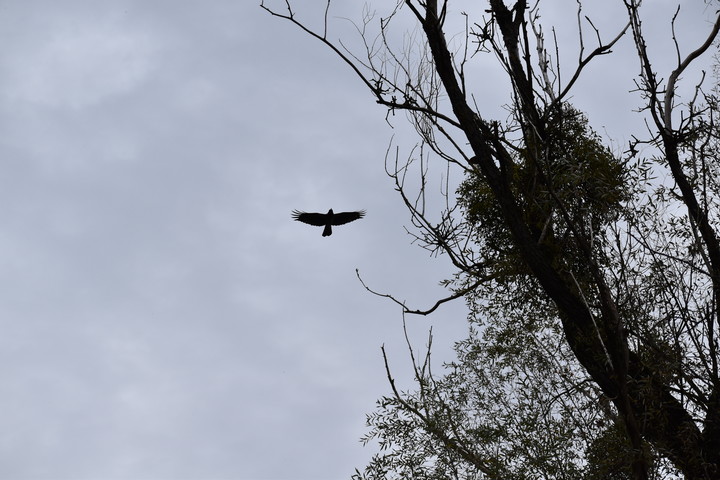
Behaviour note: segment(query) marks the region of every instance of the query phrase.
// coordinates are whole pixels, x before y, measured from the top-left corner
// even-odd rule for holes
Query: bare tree
[[[606,42],[578,3],[579,57],[566,82],[561,78],[559,46],[548,47],[540,19],[540,2],[490,0],[481,19],[461,13],[451,21],[449,0],[403,0],[387,16],[376,19],[368,10],[357,26],[364,48],[355,52],[328,38],[330,0],[324,6],[322,27],[315,31],[299,20],[290,0],[277,8],[262,4],[269,13],[288,20],[329,47],[356,73],[378,103],[388,108],[388,115],[405,110],[421,141],[405,162],[389,150],[388,170],[412,216],[415,237],[425,248],[446,254],[459,273],[448,285],[454,292],[427,311],[406,308],[406,313],[427,314],[445,301],[465,296],[478,313],[510,318],[546,318],[548,328],[557,326],[557,338],[601,396],[593,406],[615,419],[632,452],[631,465],[634,478],[648,478],[653,455],[669,460],[687,479],[720,478],[720,385],[717,332],[720,325],[720,243],[718,232],[720,188],[716,90],[705,91],[702,79],[690,88],[692,96],[684,102],[677,91],[688,67],[709,53],[720,28],[720,14],[708,26],[704,42],[683,53],[675,36],[676,14],[671,21],[676,63],[672,71],[656,73],[643,33],[640,0],[623,0],[627,17]],[[648,119],[646,132],[637,133],[624,154],[613,154],[588,125],[586,117],[568,102],[586,66],[612,50],[624,36],[634,42],[641,71],[635,80]],[[456,420],[438,423],[427,412],[441,413],[448,403],[421,408],[396,391],[393,399],[422,422],[417,424],[487,478],[504,478],[466,437],[457,436]],[[473,59],[491,53],[507,76],[509,118],[490,119],[477,107],[467,79]],[[439,218],[433,218],[426,202],[425,162],[430,158],[442,160],[465,175],[455,197],[447,186]],[[399,50],[392,46],[393,27],[401,15],[414,19],[419,32]],[[464,42],[449,42],[447,24],[464,25]],[[408,184],[408,171],[419,161],[420,181]],[[419,371],[416,377],[424,390],[432,377]],[[594,33],[593,48],[588,50],[583,27]],[[637,150],[646,144],[654,155],[645,159]],[[567,378],[567,390],[584,380]],[[536,337],[547,330],[523,327]],[[654,177],[671,179],[670,183],[655,181]]]

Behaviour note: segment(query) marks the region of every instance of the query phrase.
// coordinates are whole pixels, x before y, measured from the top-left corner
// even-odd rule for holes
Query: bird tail
[[[332,229],[330,224],[326,224],[322,234],[323,237],[332,235]]]

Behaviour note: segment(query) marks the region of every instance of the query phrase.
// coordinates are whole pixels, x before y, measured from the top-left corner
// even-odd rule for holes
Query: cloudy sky
[[[402,384],[407,366],[399,307],[366,292],[354,274],[357,267],[369,285],[425,309],[444,293],[437,283],[452,273],[444,258],[433,258],[413,244],[404,229],[409,218],[385,173],[383,159],[391,137],[404,141],[403,118],[394,118],[394,130],[352,73],[318,43],[246,0],[64,0],[0,0],[0,479],[260,479],[316,480],[348,478],[374,451],[358,443],[375,400],[388,392],[379,347],[385,343]],[[624,42],[611,62],[587,72],[573,101],[592,112],[594,125],[624,143],[639,100],[628,93],[636,67],[630,42]],[[440,360],[466,331],[465,310],[460,303],[443,307],[430,318],[409,318],[413,340],[419,348],[432,325]],[[291,209],[313,211],[367,209],[367,217],[323,238],[320,229],[290,221]],[[361,2],[342,2],[333,13],[336,34],[353,31],[341,17],[360,19]],[[648,25],[667,41],[672,2],[659,1]],[[701,5],[681,19],[685,25],[703,25],[708,13]],[[482,76],[486,89],[504,88],[500,77]],[[575,1],[557,0],[551,7],[562,12],[575,7]],[[607,10],[594,12],[616,30],[616,18]],[[506,99],[488,100],[488,109],[498,109]],[[695,27],[686,38],[691,43],[704,31]]]

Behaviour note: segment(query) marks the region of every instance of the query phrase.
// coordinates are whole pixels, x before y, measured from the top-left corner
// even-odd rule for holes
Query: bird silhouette
[[[323,237],[332,235],[332,226],[336,226],[345,224],[364,217],[366,210],[357,211],[334,213],[331,208],[326,214],[318,213],[308,213],[296,210],[291,211],[293,219],[314,226],[324,226]]]

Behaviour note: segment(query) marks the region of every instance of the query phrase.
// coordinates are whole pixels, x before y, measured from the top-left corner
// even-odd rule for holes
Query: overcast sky
[[[383,158],[392,136],[404,140],[403,116],[394,118],[395,130],[352,73],[317,42],[246,0],[0,0],[0,479],[259,479],[318,480],[347,478],[375,452],[358,442],[376,398],[388,393],[379,347],[386,344],[401,382],[409,386],[399,307],[366,292],[354,274],[357,267],[370,287],[397,295],[414,307],[427,308],[444,293],[438,282],[453,273],[444,257],[432,258],[404,232],[409,218],[384,170]],[[641,101],[629,93],[637,67],[630,42],[624,42],[612,61],[587,72],[573,101],[590,111],[593,123],[623,143],[629,138],[626,126],[641,121],[629,111]],[[418,348],[432,325],[440,358],[446,358],[451,344],[466,332],[465,307],[456,301],[427,318],[408,318]],[[321,229],[290,221],[290,210],[323,211],[367,209],[367,217],[321,237]],[[658,28],[667,42],[672,2],[659,1],[647,29]],[[700,6],[682,18],[691,40],[706,31],[707,12]],[[351,2],[333,14],[358,19],[363,5]],[[603,38],[615,36],[618,18],[606,10],[595,13],[613,27]],[[505,89],[500,77],[485,76],[488,89]],[[576,6],[575,0],[550,2],[560,12]],[[338,32],[350,31],[348,22],[335,18]],[[497,99],[491,114],[508,99]],[[478,13],[477,2],[463,2]]]

